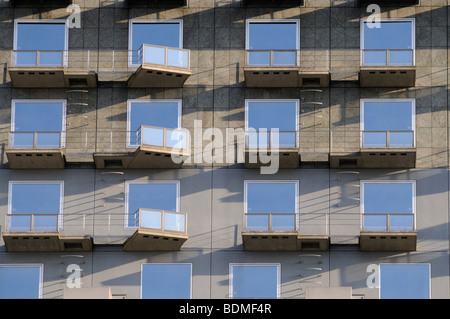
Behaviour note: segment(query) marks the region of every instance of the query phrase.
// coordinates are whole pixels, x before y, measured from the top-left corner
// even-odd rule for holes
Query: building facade
[[[57,1],[0,0],[0,54],[2,62],[0,92],[0,297],[5,298],[176,298],[191,299],[266,298],[298,299],[311,298],[449,298],[450,137],[448,52],[450,13],[447,0],[394,1],[336,0],[255,1],[245,0],[85,0]]]

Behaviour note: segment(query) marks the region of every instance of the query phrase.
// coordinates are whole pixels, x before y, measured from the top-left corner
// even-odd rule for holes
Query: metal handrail
[[[9,222],[11,217],[22,217],[29,216],[30,218],[30,226],[28,232],[39,232],[39,230],[37,231],[33,228],[35,228],[35,216],[43,217],[47,216],[48,217],[56,217],[56,223],[54,229],[55,233],[56,232],[58,231],[61,220],[60,221],[61,215],[59,214],[6,214],[6,219],[5,223],[7,231],[10,231],[14,232],[15,231],[10,229],[10,224]],[[42,232],[48,232],[48,230],[46,230]]]
[[[15,67],[67,67],[68,57],[69,50],[13,50],[12,53],[12,65]],[[42,53],[61,53],[61,61],[60,65],[40,65],[40,57]],[[17,54],[19,53],[36,53],[36,55],[35,64],[33,64],[19,65],[17,59]]]
[[[273,216],[293,216],[294,218],[294,223],[292,232],[293,231],[297,231],[297,214],[295,213],[245,213],[244,216],[245,217],[244,230],[247,230],[247,217],[250,216],[268,216],[268,223],[266,231],[271,231],[273,230],[272,223]]]
[[[300,50],[246,50],[245,55],[245,66],[254,66],[273,67],[298,67],[299,65]],[[295,64],[293,65],[287,65],[279,64],[281,65],[274,64],[274,53],[278,53],[276,52],[295,52]],[[270,55],[270,65],[264,64],[261,65],[249,64],[249,54],[253,52],[268,52]]]
[[[138,65],[147,64],[145,61],[146,51],[146,47],[164,49],[164,64],[159,64],[157,65],[162,65],[166,67],[175,67],[187,69],[190,69],[190,50],[186,49],[176,48],[164,46],[145,44],[144,44],[137,50],[138,56]],[[175,51],[185,52],[187,55],[187,65],[185,66],[181,66],[169,65],[169,61],[168,54],[170,50]]]
[[[23,147],[15,147],[14,141],[14,137],[17,133],[18,135],[23,134],[33,134],[33,144],[31,148],[33,149],[40,148],[39,146],[38,148],[38,142],[37,137],[38,139],[38,134],[59,134],[59,142],[58,147],[51,147],[54,148],[62,148],[64,144],[65,132],[61,131],[38,131],[40,132],[32,131],[22,131],[18,132],[12,131],[10,133],[9,147],[12,148],[25,148]]]
[[[390,52],[401,52],[405,51],[407,52],[411,52],[411,64],[405,64],[413,66],[415,64],[414,61],[413,52],[414,54],[414,49],[362,49],[361,52],[362,52],[361,57],[361,65],[364,66],[373,66],[375,65],[371,64],[366,65],[364,59],[364,53],[367,52],[385,52],[386,54],[386,64],[375,64],[377,65],[393,66],[390,62]],[[398,65],[393,64],[396,66]]]
[[[253,143],[250,144],[256,144],[256,147],[250,146],[249,143],[249,138],[246,138],[253,134],[258,134],[256,135],[260,136],[259,134],[263,135],[264,133],[269,134],[269,142],[267,146],[267,149],[272,149],[273,147],[273,134],[278,134],[278,138],[282,133],[290,133],[294,134],[295,138],[295,146],[284,147],[280,147],[279,143],[277,147],[274,148],[298,148],[299,146],[299,131],[276,131],[269,130],[265,131],[246,131],[245,146],[246,149],[259,148],[264,148],[259,146],[259,142]]]
[[[157,229],[163,231],[174,231],[178,233],[188,234],[187,233],[187,214],[182,212],[175,212],[163,210],[150,209],[146,208],[139,208],[134,214],[135,221],[135,225],[133,225],[139,229]],[[183,227],[184,231],[170,230],[166,230],[165,219],[166,221],[165,215],[167,214],[178,215],[184,216],[184,223]],[[141,215],[146,212],[160,213],[161,215],[161,228],[155,228],[142,226],[141,222],[142,220]]]
[[[368,213],[364,214],[365,213],[361,214],[361,229],[364,230],[364,217],[367,216],[385,216],[386,218],[386,229],[383,231],[391,231],[391,216],[411,216],[412,218],[412,228],[411,232],[416,230],[416,225],[414,215],[416,214],[410,213],[412,214],[392,213]]]
[[[385,148],[389,148],[391,147],[390,138],[390,134],[393,133],[411,133],[412,135],[411,146],[405,147],[408,148],[414,148],[415,146],[415,135],[413,130],[401,130],[381,131],[375,130],[373,131],[361,131],[361,147],[364,148],[372,148],[370,147],[365,147],[364,144],[364,134],[367,133],[386,133],[386,144]]]

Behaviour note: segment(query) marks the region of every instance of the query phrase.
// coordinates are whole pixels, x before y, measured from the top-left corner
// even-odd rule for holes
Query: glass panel
[[[41,282],[41,267],[37,266],[0,266],[0,299],[23,299],[40,298]]]
[[[60,142],[61,134],[62,133],[37,133],[37,143],[36,148],[45,148],[49,149],[54,148],[60,148],[61,146]]]
[[[296,187],[296,183],[253,183],[247,183],[247,213],[290,213],[294,214],[296,211],[296,199],[297,201]]]
[[[389,54],[389,64],[392,65],[413,65],[413,52],[411,51],[390,51]]]
[[[247,52],[247,64],[250,66],[270,66],[271,62],[270,51],[265,51],[263,52]]]
[[[11,133],[11,136],[12,148],[33,148],[34,146],[34,133]]]
[[[186,232],[185,231],[185,217],[187,217],[183,214],[175,214],[167,212],[165,214],[165,222],[164,229],[170,231]]]
[[[178,149],[187,149],[188,137],[188,133],[185,131],[177,131],[167,130],[166,133],[166,146],[174,148],[175,147]]]
[[[380,299],[427,299],[431,298],[430,285],[430,264],[380,264]]]
[[[19,215],[16,215],[12,216],[8,216],[8,231],[15,232],[26,232],[31,230],[31,215],[22,215],[24,216]]]
[[[387,231],[387,215],[376,215],[364,214],[363,219],[364,223],[363,226],[363,230],[368,231]]]
[[[276,66],[296,66],[297,64],[297,56],[295,51],[293,52],[280,52],[274,51],[273,54],[273,65]]]
[[[387,55],[386,51],[365,51],[363,52],[364,56],[363,57],[364,65],[371,66],[387,65]]]
[[[156,64],[165,65],[165,48],[156,47],[148,46],[144,46],[144,63]]]
[[[175,183],[167,183],[131,184],[130,182],[128,192],[128,226],[134,226],[135,219],[133,214],[140,208],[146,208],[150,209],[171,211],[176,212],[177,210],[177,191],[178,185]]]
[[[158,229],[162,229],[162,212],[158,211],[153,211],[142,209],[141,208],[140,223],[140,227],[147,228]]]
[[[49,52],[41,51],[39,55],[39,66],[54,67],[63,66],[63,52]]]
[[[142,127],[141,131],[142,137],[142,144],[147,145],[164,146],[164,140],[163,142],[164,136],[164,130],[162,129],[146,127]]]
[[[265,231],[269,229],[269,216],[268,214],[264,215],[256,215],[248,214],[246,217],[246,230],[259,231]]]
[[[388,183],[363,183],[364,199],[364,214],[376,213],[413,214],[413,183]]]
[[[390,132],[389,142],[389,146],[392,147],[403,148],[407,148],[414,147],[413,138],[414,135],[413,132]]]
[[[363,147],[371,148],[383,148],[387,146],[386,143],[386,137],[387,133],[385,132],[370,132],[366,131],[362,134],[364,134],[363,139]]]
[[[296,138],[297,132],[279,132],[278,135],[279,140],[278,145],[281,148],[293,148],[297,147],[296,142]]]
[[[189,60],[187,51],[168,49],[168,60],[167,62],[168,66],[177,67],[188,68],[189,64],[188,63]]]
[[[298,42],[297,37],[298,25],[294,22],[268,23],[261,23],[251,22],[249,25],[249,50],[296,50]]]
[[[145,264],[142,266],[141,289],[142,289],[141,296],[142,299],[187,299],[191,298],[191,265],[185,264]]]
[[[35,51],[27,52],[29,51],[25,51],[23,52],[15,52],[14,57],[15,57],[14,62],[14,66],[37,66],[38,61],[37,60],[37,52]]]
[[[60,214],[61,188],[61,183],[49,184],[20,184],[12,183],[11,204],[11,214]]]
[[[262,265],[258,266],[246,265],[232,265],[232,298],[278,298],[278,267],[275,265]]]
[[[273,216],[272,214],[272,230],[277,231],[295,231],[296,227],[295,226],[295,215],[278,215],[274,214]]]
[[[413,231],[414,229],[414,222],[413,220],[414,216],[412,215],[407,215],[401,216],[403,215],[390,215],[390,231]]]
[[[34,231],[47,231],[54,232],[58,230],[58,217],[57,215],[51,216],[44,216],[34,215],[34,228],[33,226]]]

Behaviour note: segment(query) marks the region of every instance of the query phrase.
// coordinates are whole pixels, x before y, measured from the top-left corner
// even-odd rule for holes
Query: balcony
[[[266,165],[270,165],[265,159],[266,156],[268,160],[273,158],[273,156],[278,156],[278,162],[279,168],[298,168],[300,165],[299,140],[298,142],[299,132],[293,131],[259,131],[246,131],[245,148],[245,162],[244,166],[247,168],[259,168]]]
[[[12,86],[16,88],[88,88],[97,86],[97,75],[90,67],[90,52],[69,51],[33,50],[14,50],[12,53],[11,66],[7,68],[12,82]]]
[[[191,74],[190,65],[190,52],[189,50],[152,45],[145,44],[137,51],[137,62],[138,66],[136,70],[128,79],[128,87],[135,87],[139,88],[150,87],[182,87]],[[130,63],[133,63],[133,54],[130,53]]]
[[[135,134],[137,147],[133,152],[98,152],[94,154],[94,161],[97,168],[180,168],[185,160],[190,154],[190,136],[188,131],[184,129],[173,129],[149,126],[142,125],[137,132],[127,132],[127,139],[130,140],[130,136]],[[111,146],[114,144],[111,140]]]
[[[300,66],[300,50],[246,50],[244,72],[246,87],[325,87],[329,85],[329,79],[330,75],[328,70],[303,70]]]
[[[142,208],[135,212],[134,217],[136,230],[131,237],[126,240],[123,247],[124,251],[178,251],[186,240],[188,239],[187,228],[187,215],[183,213]]]
[[[1,232],[8,252],[23,252],[27,251],[34,252],[39,252],[43,251],[48,252],[92,251],[92,240],[89,236],[81,235],[67,236],[60,233],[62,226],[62,218],[60,214],[7,214],[5,225],[6,231]]]
[[[296,228],[296,214],[269,213],[253,214],[247,213],[245,216],[245,228],[242,232],[243,248],[246,251],[321,251],[328,250],[329,244],[329,237],[326,235],[301,235]]]
[[[387,50],[361,50],[360,84],[361,87],[411,87],[415,86],[416,74],[416,68],[414,64],[414,50],[410,49],[400,50]]]
[[[9,146],[5,151],[7,158],[8,158],[9,168],[14,169],[60,169],[65,167],[64,143],[65,137],[65,132],[11,132]]]
[[[362,214],[361,229],[359,243],[361,251],[415,251],[417,244],[417,234],[414,214],[404,214],[386,213],[374,214]]]

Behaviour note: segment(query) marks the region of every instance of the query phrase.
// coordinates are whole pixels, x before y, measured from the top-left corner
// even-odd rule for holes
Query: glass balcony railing
[[[12,53],[12,65],[15,67],[67,67],[68,55],[68,51],[59,50],[14,50]]]
[[[414,148],[415,146],[414,131],[362,131],[362,147],[365,148]]]
[[[382,213],[376,214],[368,213],[366,214],[362,214],[362,230],[367,231],[415,231],[415,225],[414,214],[403,214],[399,213],[395,214],[386,213]]]
[[[6,214],[6,227],[7,231],[12,232],[56,232],[59,230],[60,220],[60,214]]]
[[[255,66],[266,67],[299,67],[299,60],[300,50],[246,50],[245,61],[245,66],[249,66],[251,67]]]
[[[10,148],[27,149],[56,149],[64,147],[64,142],[65,132],[10,132]]]
[[[183,233],[187,233],[187,217],[186,213],[174,212],[159,210],[141,208],[136,211],[134,215],[135,221],[135,226],[139,229],[154,229],[162,231],[167,231]]]
[[[295,131],[246,131],[246,139],[245,141],[247,149],[268,149],[291,148],[299,148],[299,132]]]
[[[132,64],[136,63],[140,65],[145,64],[152,64],[159,65],[167,67],[172,67],[188,69],[190,68],[190,51],[185,49],[173,48],[168,47],[145,44],[140,48],[135,56],[132,55]]]
[[[245,230],[252,231],[296,231],[296,215],[292,213],[246,213],[245,216]]]
[[[368,50],[363,49],[362,52],[362,60],[361,62],[363,66],[414,66],[414,50],[410,49],[390,49]]]
[[[144,145],[155,146],[163,148],[175,148],[181,150],[188,150],[190,146],[190,140],[188,131],[184,129],[173,129],[157,127],[141,125],[136,133],[137,145],[144,146]]]

